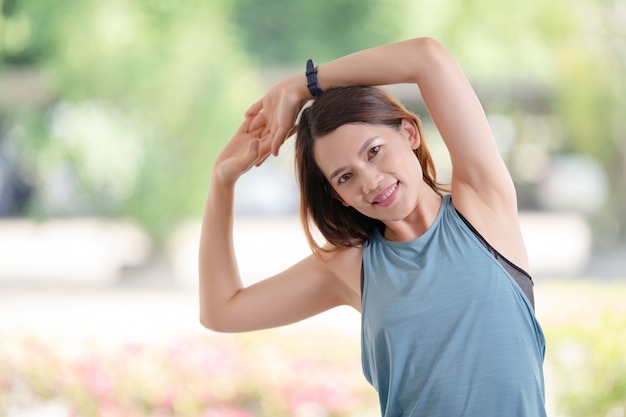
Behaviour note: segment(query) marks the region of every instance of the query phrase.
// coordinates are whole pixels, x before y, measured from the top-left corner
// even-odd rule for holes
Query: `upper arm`
[[[449,151],[452,163],[452,193],[455,207],[465,216],[490,244],[506,257],[521,268],[528,270],[528,260],[518,220],[516,193],[512,179],[497,147],[482,106],[476,94],[460,68],[446,50],[436,42],[428,40],[425,47],[427,59],[427,65],[416,64],[418,68],[417,82],[428,110],[442,137]]]
[[[446,50],[438,43],[430,39],[418,39],[420,53],[416,54],[417,82],[426,106],[449,151],[453,167],[452,180],[452,188],[456,204],[464,205],[466,199],[474,203],[478,201],[489,207],[497,206],[506,207],[516,205],[515,191],[508,171],[498,150],[483,108],[475,92],[459,66]]]
[[[453,166],[452,188],[462,192],[455,192],[457,202],[466,198],[462,194],[481,199],[489,205],[493,203],[509,203],[514,200],[514,191],[510,177],[498,151],[480,101],[457,63],[442,45],[433,39],[425,37],[390,44],[358,52],[320,66],[317,71],[323,89],[349,85],[384,85],[402,83],[416,83],[419,87],[423,100],[449,151]]]
[[[337,306],[345,304],[355,305],[353,301],[359,294],[353,294],[352,287],[346,278],[339,275],[346,273],[340,253],[337,260],[325,261],[312,255],[306,258],[284,271],[236,292],[224,305],[220,306],[220,311],[210,314],[209,318],[201,319],[202,324],[216,331],[231,332],[241,332],[276,327],[293,323],[307,318]]]

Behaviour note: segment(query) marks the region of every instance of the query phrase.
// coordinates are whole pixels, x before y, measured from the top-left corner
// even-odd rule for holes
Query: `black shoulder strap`
[[[364,279],[364,273],[363,260],[361,264],[360,280],[361,296],[361,300],[363,297]]]

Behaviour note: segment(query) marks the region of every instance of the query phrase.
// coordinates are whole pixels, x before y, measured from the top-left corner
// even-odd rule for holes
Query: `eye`
[[[379,145],[375,146],[373,146],[368,152],[368,156],[370,159],[376,155],[380,150],[381,146]]]
[[[338,183],[340,184],[344,183],[349,179],[351,178],[352,174],[350,173],[343,173],[338,179]]]

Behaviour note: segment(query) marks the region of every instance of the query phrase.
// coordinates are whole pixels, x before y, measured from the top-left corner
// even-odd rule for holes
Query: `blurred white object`
[[[589,263],[591,255],[592,239],[590,227],[587,222],[581,214],[573,213],[523,212],[520,216],[521,227],[526,246],[531,268],[530,273],[533,277],[541,276],[550,278],[565,276],[570,277],[579,275]]]
[[[18,408],[18,407],[7,409],[7,417],[64,417],[72,414],[71,408],[59,401],[37,402],[33,402],[23,407]]]
[[[38,223],[32,220],[16,219],[0,221],[0,281],[19,283],[63,283],[76,284],[113,283],[119,276],[123,267],[144,264],[151,254],[151,242],[144,230],[131,222],[96,219],[57,219]]]
[[[234,210],[236,215],[255,216],[280,216],[297,214],[299,205],[299,193],[295,179],[293,175],[275,165],[270,161],[266,161],[262,166],[254,168],[252,172],[242,176],[238,181],[236,186],[235,205]]]
[[[605,172],[601,165],[593,157],[586,155],[565,155],[557,157],[552,160],[546,173],[538,188],[538,201],[543,208],[556,211],[577,211],[587,214],[595,213],[600,210],[608,195],[608,180]]]
[[[311,253],[297,216],[253,217],[235,217],[233,233],[235,250],[239,263],[239,270],[242,278],[247,285],[280,272],[303,259]],[[170,261],[172,277],[178,282],[196,287],[198,282],[198,262],[201,221],[190,220],[180,226],[171,237],[168,254]]]

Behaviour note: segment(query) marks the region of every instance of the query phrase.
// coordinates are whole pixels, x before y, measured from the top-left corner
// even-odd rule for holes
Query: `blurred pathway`
[[[199,336],[210,331],[202,327],[199,322],[197,295],[194,289],[162,286],[162,288],[122,287],[117,288],[66,290],[4,289],[0,290],[0,340],[30,336],[37,336],[44,339],[69,340],[90,340],[113,345],[132,342],[149,343],[167,343],[177,338]],[[360,316],[350,308],[342,307],[290,327],[301,327],[312,326],[331,327],[348,334],[359,335]]]
[[[17,339],[35,337],[65,346],[93,341],[100,346],[117,347],[128,343],[169,344],[179,338],[200,337],[210,332],[199,325],[197,281],[198,222],[191,222],[183,226],[172,238],[171,246],[163,259],[149,261],[149,245],[141,231],[129,224],[111,224],[98,221],[84,221],[79,224],[52,223],[39,228],[29,223],[12,224],[0,222],[0,347]],[[590,297],[583,286],[574,294],[563,290],[576,274],[597,271],[595,282],[606,281],[605,276],[626,277],[626,248],[616,248],[601,259],[589,261],[589,229],[575,216],[550,217],[527,214],[521,220],[534,270],[537,313],[543,326],[553,326],[584,317],[596,317],[607,302],[620,306],[624,300]],[[308,248],[296,218],[260,219],[241,218],[237,220],[235,231],[236,251],[241,260],[240,271],[247,285],[278,272],[309,254]],[[358,339],[360,335],[360,315],[351,308],[341,307],[280,330],[333,329]],[[548,277],[570,277],[556,286]],[[547,374],[546,384],[550,408],[551,379]]]

